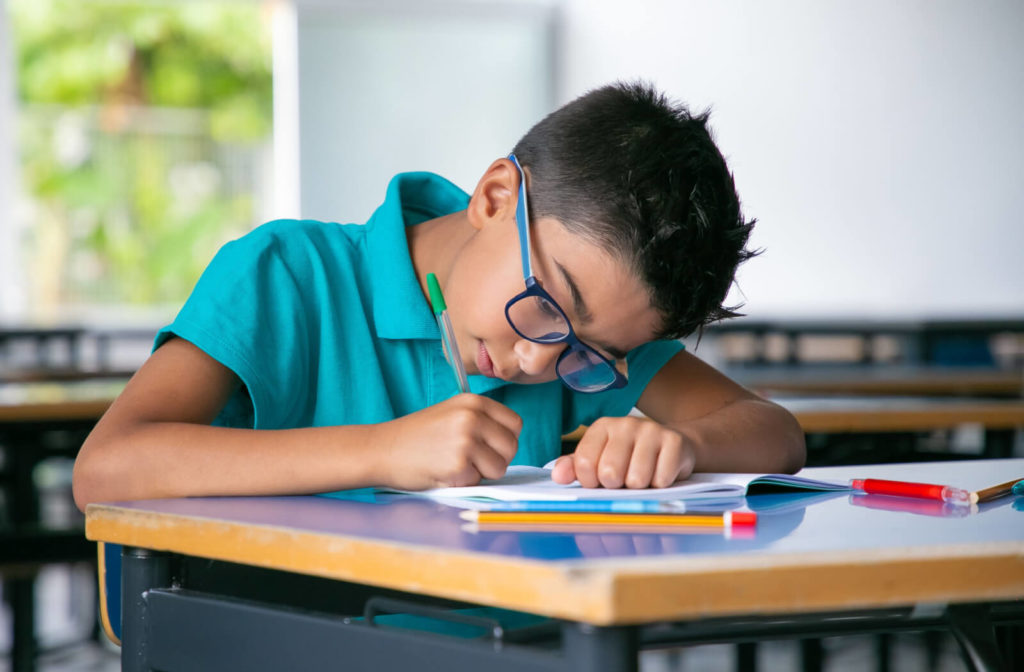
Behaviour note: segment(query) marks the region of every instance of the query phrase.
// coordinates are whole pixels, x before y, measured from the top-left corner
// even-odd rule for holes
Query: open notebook
[[[622,489],[585,488],[576,483],[563,486],[552,481],[550,467],[510,466],[502,479],[484,481],[474,486],[439,488],[409,493],[454,503],[462,501],[471,508],[471,502],[541,500],[553,501],[592,500],[672,500],[699,501],[740,499],[746,495],[785,492],[840,492],[852,490],[847,483],[824,481],[782,474],[701,473],[692,475],[686,480],[666,488]]]

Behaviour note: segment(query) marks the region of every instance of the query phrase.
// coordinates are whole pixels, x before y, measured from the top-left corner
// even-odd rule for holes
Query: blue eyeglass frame
[[[525,174],[516,156],[513,152],[508,157],[519,172],[520,181],[515,215],[520,245],[521,260],[526,290],[515,296],[506,303],[505,310],[506,319],[515,332],[523,338],[532,342],[549,345],[560,343],[565,343],[569,346],[561,353],[556,363],[556,373],[565,385],[576,392],[585,393],[598,393],[613,389],[619,389],[627,385],[628,379],[616,367],[614,363],[599,352],[579,339],[576,335],[571,322],[565,312],[553,298],[538,283],[532,272],[530,249],[529,218]],[[561,315],[567,325],[567,335],[556,340],[540,340],[521,333],[508,313],[516,302],[532,296],[540,297],[550,303]],[[579,351],[587,352],[597,357],[613,372],[614,378],[607,386],[593,390],[581,390],[568,383],[565,378],[558,370],[560,363],[572,353]]]

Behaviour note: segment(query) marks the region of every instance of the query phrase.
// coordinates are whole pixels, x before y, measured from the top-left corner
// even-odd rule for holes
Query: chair
[[[104,632],[109,639],[117,645],[121,645],[121,545],[97,542],[98,568],[99,603],[101,624]]]

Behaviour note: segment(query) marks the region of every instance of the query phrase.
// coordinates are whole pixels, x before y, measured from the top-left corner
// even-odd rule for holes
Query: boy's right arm
[[[83,511],[88,502],[188,496],[300,494],[373,486],[413,489],[476,483],[480,478],[498,478],[515,454],[522,421],[512,410],[484,396],[462,394],[402,418],[377,424],[274,430],[236,429],[209,425],[241,384],[235,374],[186,340],[172,339],[160,347],[143,365],[87,438],[75,463],[73,483],[75,502]]]

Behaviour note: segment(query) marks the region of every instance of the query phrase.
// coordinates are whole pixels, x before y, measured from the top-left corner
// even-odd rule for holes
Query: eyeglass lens
[[[539,296],[527,296],[513,303],[508,309],[508,317],[520,333],[527,338],[544,343],[554,343],[563,339],[569,334],[569,325],[562,312],[544,298]]]
[[[561,357],[557,365],[557,372],[572,388],[584,392],[602,390],[615,382],[615,373],[611,366],[591,351],[576,347]]]
[[[515,327],[522,335],[532,340],[543,343],[555,343],[563,341],[569,333],[569,325],[562,312],[544,298],[539,296],[527,296],[510,305],[508,309],[508,316]],[[577,345],[560,357],[557,366],[557,372],[570,387],[579,391],[589,392],[602,390],[614,383],[616,378],[612,367],[595,353]]]

